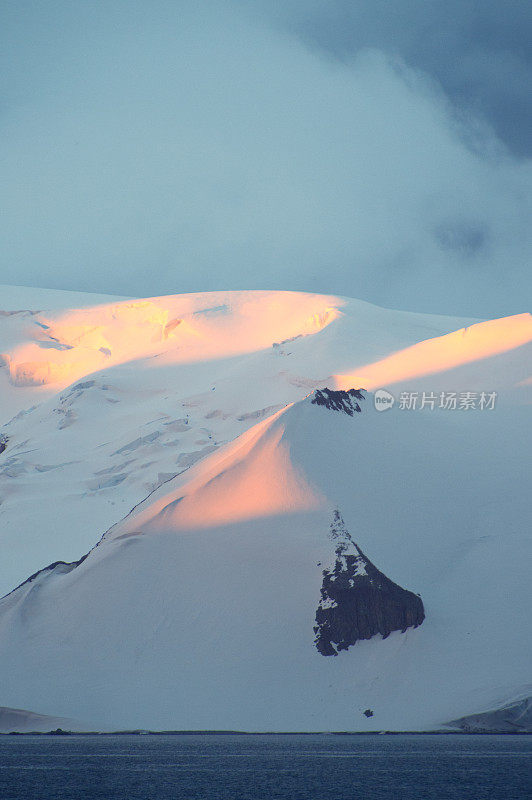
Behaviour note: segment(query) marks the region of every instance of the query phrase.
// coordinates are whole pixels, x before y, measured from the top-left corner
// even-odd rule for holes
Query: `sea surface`
[[[418,800],[519,800],[532,796],[531,767],[532,737],[507,735],[290,735],[222,735],[0,736],[0,800],[168,800],[175,798],[186,800]]]

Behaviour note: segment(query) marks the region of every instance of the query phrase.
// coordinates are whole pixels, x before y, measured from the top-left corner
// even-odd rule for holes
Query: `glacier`
[[[0,703],[7,709],[26,709],[45,718],[77,720],[78,729],[429,730],[525,702],[530,695],[529,486],[532,322],[529,314],[483,321],[387,310],[354,299],[291,292],[237,291],[133,299],[0,286],[0,434],[6,447],[0,454]],[[497,394],[495,407],[405,407],[399,398]],[[317,647],[321,623],[342,628],[341,647]],[[397,400],[384,414],[376,408],[375,391],[385,389]],[[369,575],[378,577],[381,595],[369,589]],[[335,575],[345,582],[341,591],[330,590]],[[330,537],[341,518],[343,535]]]

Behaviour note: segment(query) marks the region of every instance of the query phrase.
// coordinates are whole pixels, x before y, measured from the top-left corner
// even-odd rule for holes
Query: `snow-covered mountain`
[[[529,314],[484,322],[391,311],[346,298],[288,292],[225,292],[131,300],[85,296],[3,287],[0,293],[0,393],[1,401],[0,506],[0,704],[100,728],[308,730],[426,729],[521,702],[530,694],[529,577],[529,485],[532,321]]]

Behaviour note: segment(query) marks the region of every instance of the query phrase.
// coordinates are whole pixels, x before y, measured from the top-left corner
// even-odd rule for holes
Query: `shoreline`
[[[399,731],[288,731],[261,731],[203,730],[164,730],[160,731],[150,730],[85,731],[72,731],[59,729],[48,731],[0,732],[0,736],[124,736],[266,736],[399,736],[453,735],[512,736],[524,736],[531,735],[532,731],[462,730]]]

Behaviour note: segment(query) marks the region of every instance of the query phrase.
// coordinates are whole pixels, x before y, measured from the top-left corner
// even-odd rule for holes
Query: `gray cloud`
[[[464,220],[458,219],[440,223],[435,231],[436,238],[443,248],[456,251],[460,254],[468,255],[472,257],[476,255],[480,252],[486,252],[489,234],[485,227],[481,224]]]
[[[6,40],[0,150],[3,163],[2,256],[0,282],[138,295],[234,288],[286,288],[348,295],[395,307],[490,317],[522,311],[525,287],[529,285],[531,162],[508,154],[488,127],[469,112],[457,115],[444,91],[427,74],[381,48],[361,47],[347,59],[329,58],[281,25],[232,2],[69,2],[7,4],[3,34]]]
[[[285,0],[281,5],[259,0],[258,6],[267,18],[295,34],[311,46],[321,49],[333,57],[347,61],[363,47],[377,48],[402,59],[410,66],[424,71],[435,79],[461,111],[485,117],[499,136],[516,155],[532,156],[532,4],[526,0],[421,0],[401,0],[395,3],[388,0]]]

